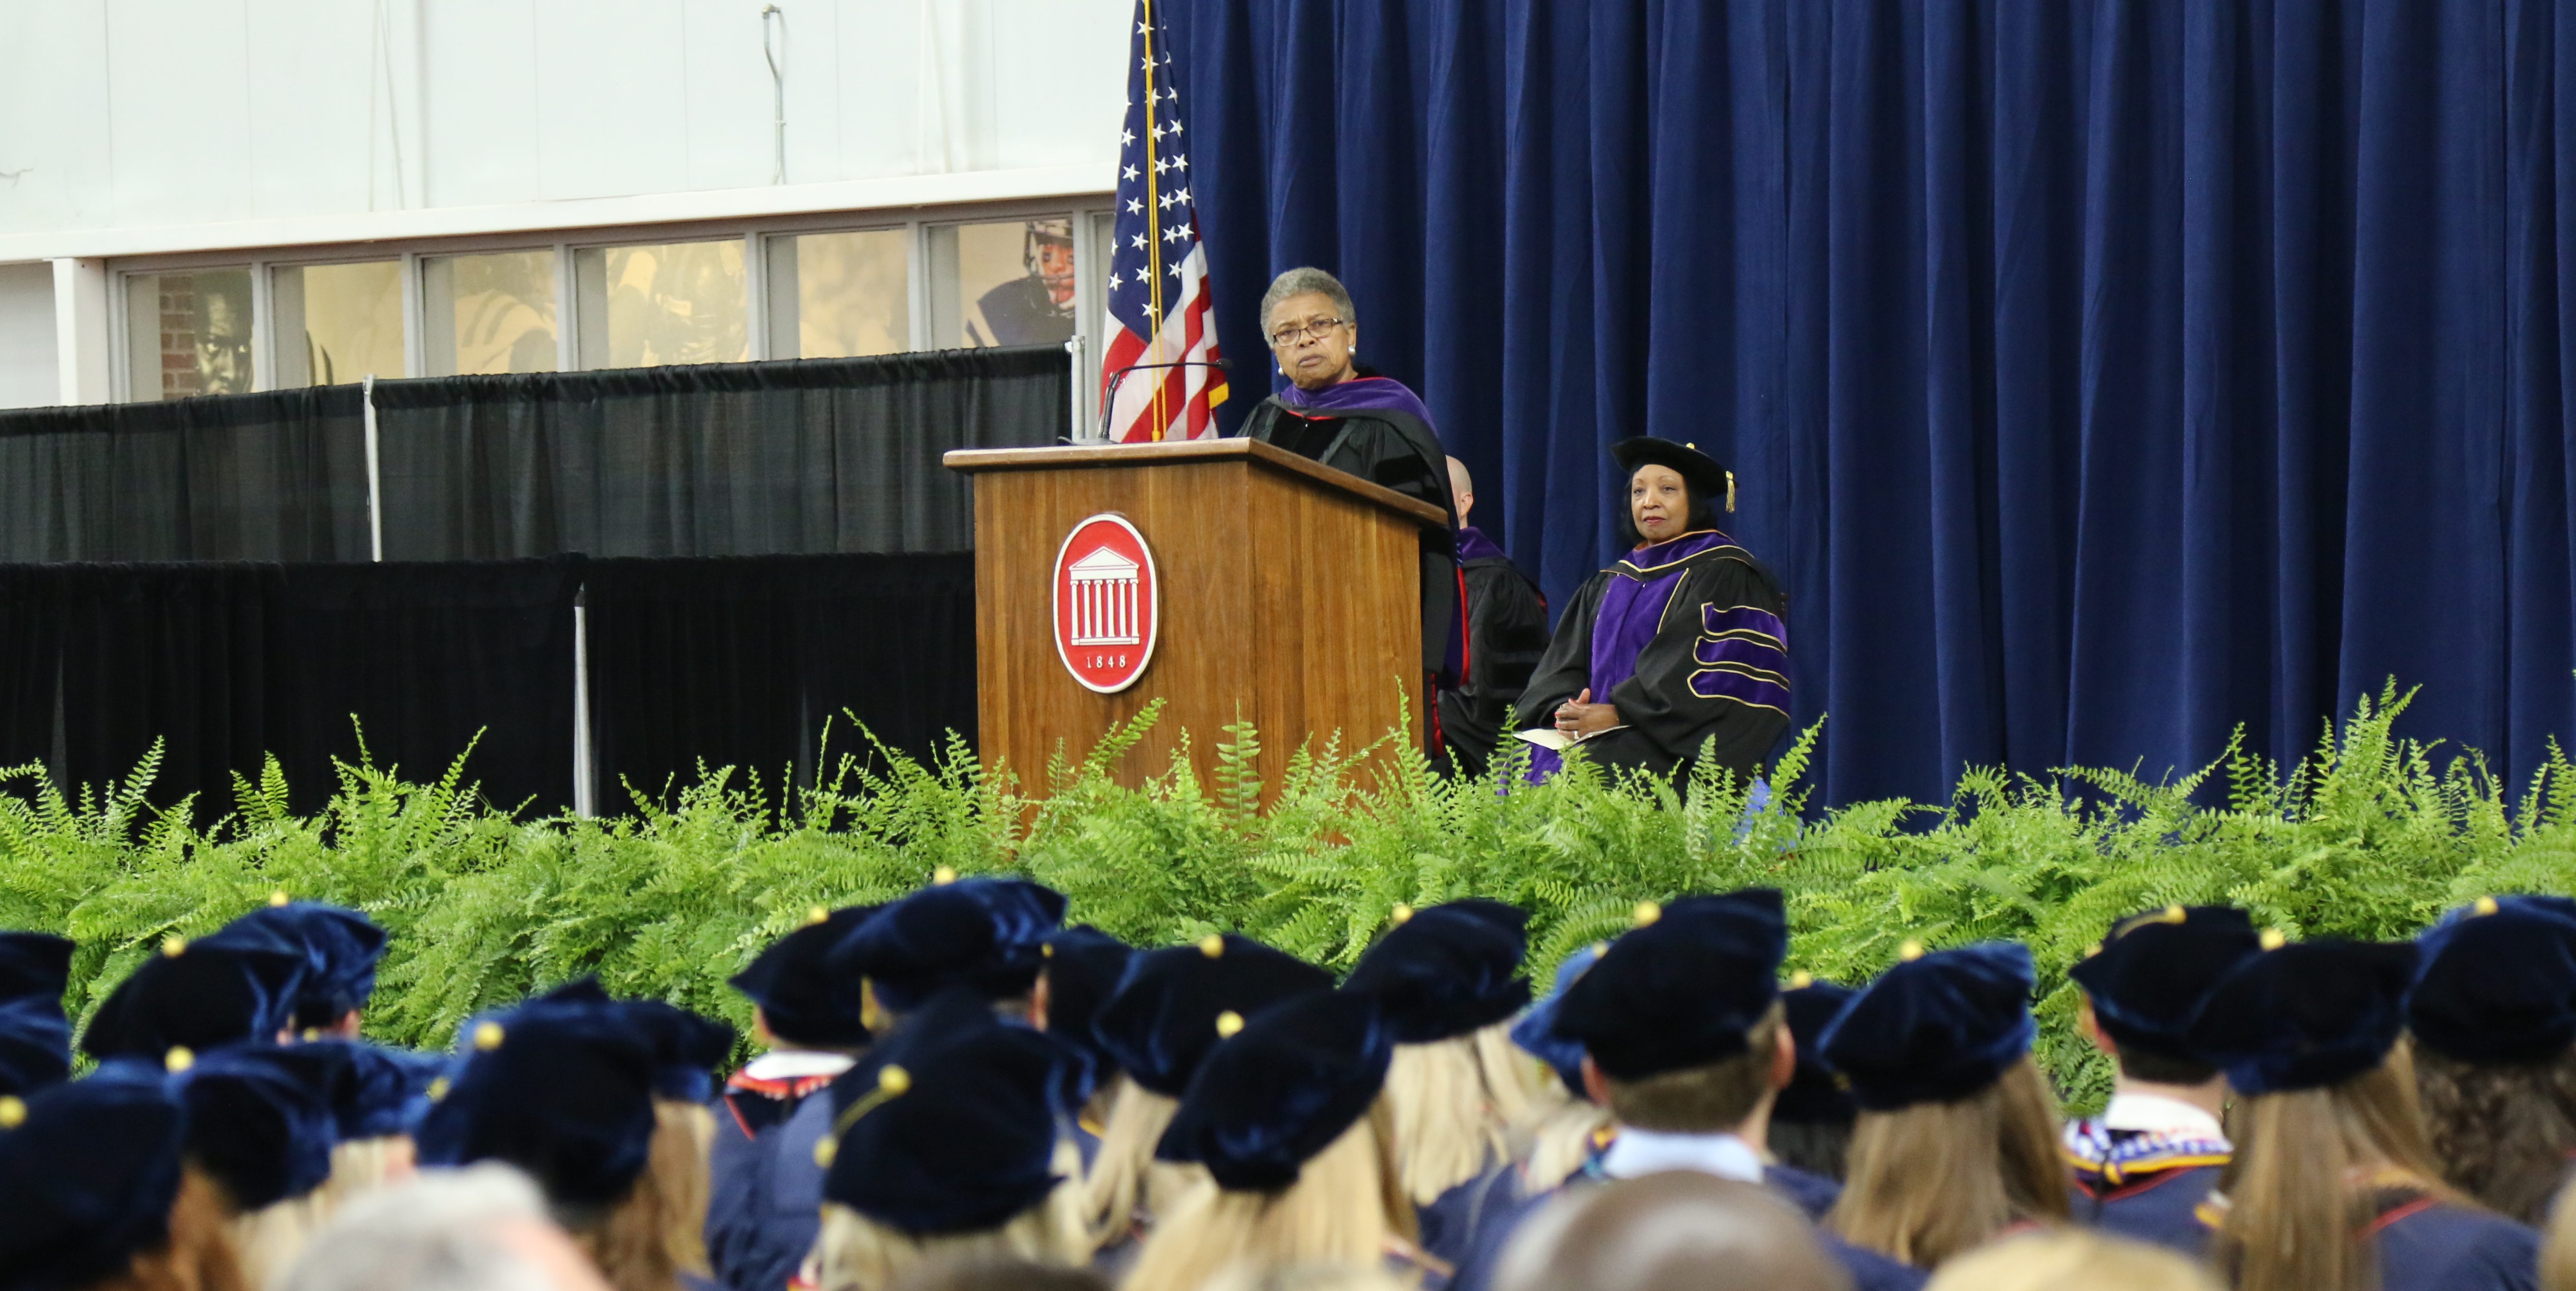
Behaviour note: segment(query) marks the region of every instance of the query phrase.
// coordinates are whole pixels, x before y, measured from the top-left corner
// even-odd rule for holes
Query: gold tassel
[[[1736,488],[1735,477],[1730,469],[1726,473],[1726,496],[1725,509],[1730,514],[1736,511]]]

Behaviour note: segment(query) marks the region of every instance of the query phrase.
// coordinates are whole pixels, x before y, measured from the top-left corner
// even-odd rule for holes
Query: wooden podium
[[[1426,727],[1421,656],[1419,529],[1448,523],[1441,509],[1262,442],[1225,440],[948,452],[945,465],[974,476],[980,750],[985,765],[1006,764],[1033,795],[1047,792],[1046,761],[1059,747],[1077,760],[1107,731],[1158,698],[1168,702],[1151,733],[1112,770],[1126,784],[1163,772],[1186,731],[1204,784],[1228,724],[1248,719],[1258,733],[1264,801],[1276,796],[1292,753],[1311,738],[1318,747],[1338,731],[1346,753],[1382,737],[1399,722],[1408,695],[1416,734]],[[1085,520],[1105,513],[1123,518],[1149,551],[1157,624],[1144,670],[1125,689],[1101,694],[1074,674],[1075,646],[1059,646],[1059,569],[1084,557],[1068,540]],[[1092,548],[1095,571],[1133,566]]]

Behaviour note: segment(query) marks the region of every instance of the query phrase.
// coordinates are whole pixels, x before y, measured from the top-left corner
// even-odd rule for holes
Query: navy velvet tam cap
[[[1202,1058],[1217,1043],[1216,1019],[1227,1012],[1244,1018],[1292,997],[1331,990],[1335,983],[1332,973],[1251,939],[1230,933],[1211,935],[1194,944],[1139,952],[1124,981],[1094,1019],[1093,1029],[1105,1050],[1136,1084],[1151,1092],[1177,1098],[1186,1090]]]
[[[1070,1047],[1027,1026],[999,1019],[981,993],[959,987],[928,1002],[832,1086],[833,1132],[817,1155],[827,1165],[822,1196],[877,1222],[920,1237],[994,1230],[1040,1203],[1063,1179],[1053,1168],[1070,1071],[1084,1062]]]
[[[329,1107],[339,1141],[363,1140],[401,1135],[416,1104],[423,1100],[434,1081],[446,1072],[448,1060],[436,1055],[388,1048],[360,1041],[332,1039],[296,1045],[295,1050],[320,1052],[334,1057],[340,1065],[329,1092]]]
[[[2560,1056],[2576,1043],[2576,903],[2562,897],[2488,897],[2452,913],[2416,938],[2420,958],[2408,1005],[2408,1021],[2416,1040],[2430,1050],[2463,1062],[2489,1064],[2538,1062]]]
[[[437,1094],[412,1134],[423,1165],[463,1165],[487,1159],[514,1165],[530,1174],[556,1207],[605,1209],[624,1197],[645,1168],[656,1121],[653,1106],[654,1048],[627,1010],[613,1005],[542,1001],[466,1024],[464,1052],[443,1095]]]
[[[293,997],[294,1025],[298,1030],[328,1027],[350,1012],[362,1009],[373,993],[377,967],[385,952],[387,933],[359,911],[317,902],[280,901],[239,918],[204,941],[212,945],[274,946],[292,949],[303,956],[306,970]]]
[[[883,907],[872,904],[827,911],[817,906],[804,925],[775,941],[729,982],[757,1006],[770,1033],[786,1045],[822,1049],[853,1049],[865,1046],[873,1039],[863,1020],[863,1004],[858,975],[833,972],[827,961],[833,948]]]
[[[1366,1115],[1382,1089],[1395,1041],[1383,1021],[1378,1000],[1366,994],[1340,991],[1299,996],[1246,1018],[1224,1014],[1212,1028],[1224,1036],[1200,1066],[1157,1148],[1158,1159],[1204,1165],[1221,1188],[1232,1191],[1275,1191],[1295,1183],[1305,1165]]]
[[[1818,1044],[1825,1061],[1847,1081],[1861,1110],[1890,1111],[1918,1104],[1958,1100],[1987,1088],[2027,1054],[2036,1031],[2029,1005],[2035,977],[2029,949],[2015,942],[1988,942],[1927,954],[1909,943],[1911,953],[1851,999],[1824,1031]]]
[[[1399,906],[1397,924],[1363,955],[1344,984],[1346,989],[1375,995],[1381,1003],[1383,1020],[1398,1044],[1423,1044],[1464,1036],[1513,1016],[1530,1002],[1530,989],[1518,974],[1526,951],[1527,912],[1504,902],[1470,898],[1413,911]]]
[[[2259,952],[2258,934],[2249,915],[2233,907],[2172,905],[2115,922],[2097,950],[2071,968],[2068,975],[2084,990],[2104,1031],[2122,1048],[2173,1059],[2194,1060],[2187,1042],[2188,1027],[2206,993],[2236,964]]]
[[[81,1048],[95,1058],[133,1057],[158,1066],[173,1046],[201,1053],[244,1041],[271,1041],[292,1023],[293,1001],[305,968],[301,956],[274,950],[190,943],[175,935],[165,939],[101,1004],[82,1037]]]
[[[891,904],[864,921],[835,947],[826,961],[834,971],[865,976],[881,1006],[896,1013],[912,1012],[941,990],[962,985],[997,1000],[1028,993],[1041,967],[1043,941],[1061,925],[1067,902],[1062,894],[1038,884],[1019,879],[973,878],[932,886]]]
[[[2359,1076],[2381,1065],[2405,1026],[2404,998],[2419,958],[2414,944],[2322,940],[2278,946],[2245,960],[2223,977],[2203,1002],[2188,1039],[2200,1060],[2222,1068],[2235,1092],[2247,1096],[2320,1088]]]
[[[1047,987],[1046,1031],[1061,1041],[1082,1051],[1097,1073],[1104,1075],[1117,1064],[1101,1043],[1093,1023],[1118,988],[1137,952],[1133,947],[1087,924],[1064,928],[1048,939],[1043,949]]]
[[[1631,1082],[1670,1072],[1712,1065],[1748,1053],[1750,1033],[1778,999],[1777,971],[1788,945],[1782,897],[1775,889],[1756,888],[1723,895],[1685,897],[1659,907],[1649,903],[1639,908],[1640,925],[1612,942],[1599,961],[1567,989],[1558,1008],[1555,1032],[1580,1043],[1606,1076]]]
[[[70,1067],[70,1032],[62,1004],[74,942],[42,933],[0,933],[0,1094],[23,1097],[67,1078]]]
[[[1728,473],[1725,467],[1691,445],[1659,438],[1640,436],[1618,441],[1611,446],[1611,454],[1631,478],[1640,467],[1650,464],[1666,466],[1681,475],[1695,497],[1715,511],[1728,495]]]
[[[160,1247],[168,1238],[168,1218],[182,1178],[185,1113],[158,1081],[86,1080],[59,1084],[25,1100],[0,1095],[0,1291],[53,1291],[91,1285],[127,1271],[133,1255]]]
[[[242,1045],[172,1060],[171,1087],[188,1113],[186,1156],[220,1184],[231,1204],[246,1212],[309,1193],[328,1179],[337,1129],[331,1100],[347,1060],[344,1053],[319,1046]]]
[[[1585,1095],[1582,1074],[1583,1043],[1565,1036],[1556,1030],[1557,1014],[1567,988],[1599,960],[1608,943],[1594,943],[1570,953],[1557,967],[1550,993],[1533,1005],[1511,1029],[1510,1036],[1514,1043],[1554,1069],[1568,1090],[1579,1097]]]
[[[706,1103],[715,1093],[715,1070],[729,1062],[737,1035],[731,1025],[658,1000],[619,1001],[654,1050],[653,1092],[657,1099],[694,1104]]]
[[[1788,989],[1780,993],[1787,1021],[1797,1051],[1793,1079],[1778,1095],[1771,1114],[1774,1122],[1798,1124],[1841,1124],[1853,1121],[1859,1105],[1821,1053],[1821,1033],[1858,992],[1833,983],[1816,981],[1803,974],[1793,975]]]

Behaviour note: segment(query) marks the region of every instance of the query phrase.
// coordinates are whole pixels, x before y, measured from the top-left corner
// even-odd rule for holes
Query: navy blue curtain
[[[1415,385],[1479,483],[1477,516],[1558,602],[1610,555],[1621,488],[1603,447],[1638,432],[1693,442],[1734,466],[1743,490],[1734,532],[1786,578],[1801,722],[1830,713],[1820,780],[1828,800],[1943,796],[1963,763],[2135,765],[2151,775],[2209,760],[2241,722],[2254,748],[2287,759],[2386,676],[2423,688],[2408,725],[2527,774],[2553,732],[2576,735],[2576,560],[2571,558],[2567,305],[2576,302],[2576,26],[2546,0],[2478,2],[1651,0],[1581,6],[1524,0],[1188,0],[1169,9],[1221,332],[1245,377],[1262,361],[1256,301],[1276,270],[1312,263],[1341,274],[1357,298],[1362,359]]]

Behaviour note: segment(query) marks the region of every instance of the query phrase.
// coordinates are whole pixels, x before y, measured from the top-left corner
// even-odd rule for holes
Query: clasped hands
[[[1622,724],[1618,710],[1610,703],[1592,703],[1588,686],[1575,698],[1559,706],[1554,712],[1554,726],[1558,732],[1570,738],[1582,738]]]

